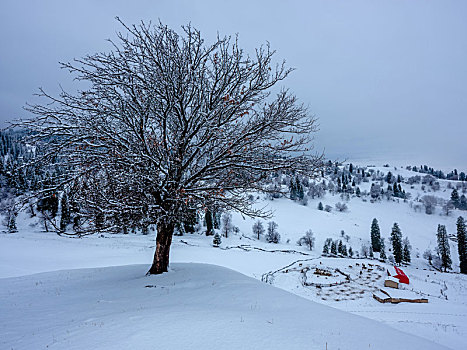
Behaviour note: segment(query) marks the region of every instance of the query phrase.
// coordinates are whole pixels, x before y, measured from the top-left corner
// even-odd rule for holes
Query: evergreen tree
[[[62,196],[61,201],[61,211],[60,226],[60,230],[61,232],[65,232],[68,224],[70,223],[71,218],[70,213],[70,209],[68,201],[67,195],[65,192]],[[96,217],[96,225],[100,224],[102,223],[98,222],[98,218]]]
[[[289,187],[290,195],[290,199],[292,200],[296,200],[297,198],[297,190],[294,182],[292,178],[291,177]]]
[[[329,245],[325,243],[323,247],[323,254],[329,254]]]
[[[349,247],[348,253],[350,257],[353,257],[353,251],[351,247]]]
[[[354,164],[350,163],[349,168],[349,172],[352,173],[353,173],[353,165]]]
[[[402,239],[402,234],[400,229],[397,223],[394,223],[391,234],[391,242],[392,242],[394,258],[396,263],[399,264],[401,263],[403,258]]]
[[[451,200],[455,207],[457,208],[459,205],[459,198],[460,200],[459,196],[458,191],[455,189],[454,188],[451,194]]]
[[[348,256],[348,253],[346,245],[343,245],[342,250],[342,255],[346,257]]]
[[[331,248],[331,254],[337,255],[337,245],[336,241],[332,241]]]
[[[304,191],[303,186],[300,181],[298,177],[296,177],[296,186],[295,184],[296,192],[296,196],[298,200],[303,200],[304,196]]]
[[[448,237],[445,226],[443,225],[438,225],[437,239],[438,245],[438,253],[440,256],[441,260],[441,264],[444,269],[446,272],[448,268],[451,269],[451,265],[452,263],[450,255],[450,248],[449,244]]]
[[[343,245],[342,240],[339,240],[337,248],[337,252],[340,254],[343,254]]]
[[[372,247],[370,245],[369,252],[369,256],[370,258],[374,258],[374,252]]]
[[[221,235],[217,232],[216,232],[213,238],[213,244],[216,248],[217,247],[221,244],[222,241],[221,240]]]
[[[213,218],[212,212],[209,208],[206,212],[205,216],[206,228],[206,236],[214,235]]]
[[[12,212],[9,216],[8,225],[8,232],[10,233],[14,233],[18,232],[16,224],[16,220],[17,214],[16,212]]]
[[[371,234],[371,245],[374,252],[380,252],[381,248],[381,239],[380,230],[378,222],[376,218],[374,218],[372,222],[370,236]]]
[[[319,202],[318,206],[318,210],[322,210],[320,211],[324,210],[324,208],[322,202]]]
[[[408,237],[405,237],[403,241],[403,259],[402,257],[403,262],[408,263],[412,262],[411,261],[411,251],[412,247],[409,242]]]
[[[361,191],[359,187],[357,187],[356,190],[356,196],[359,197],[360,197],[361,193]]]
[[[465,222],[464,217],[460,216],[459,217],[456,224],[457,228],[458,249],[460,264],[460,272],[464,274],[467,274],[467,247],[466,226]]]
[[[387,257],[385,251],[385,247],[384,238],[381,238],[380,256],[380,259],[383,259],[381,260],[386,261]]]

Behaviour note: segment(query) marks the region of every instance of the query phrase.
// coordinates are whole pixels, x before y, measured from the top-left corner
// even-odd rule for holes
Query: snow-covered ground
[[[440,273],[430,269],[425,260],[415,257],[429,247],[435,248],[437,224],[446,225],[449,234],[455,233],[456,216],[466,213],[456,210],[448,216],[441,214],[440,207],[432,216],[412,209],[410,201],[395,200],[372,203],[353,196],[347,203],[349,210],[345,212],[317,210],[318,201],[331,205],[344,200],[328,193],[324,198],[311,200],[306,207],[287,199],[260,202],[272,208],[282,239],[278,245],[256,240],[251,231],[253,221],[234,214],[233,224],[240,229],[239,233],[223,240],[220,248],[212,248],[212,238],[197,234],[175,237],[171,253],[172,269],[167,275],[144,277],[154,252],[154,235],[97,235],[77,239],[60,237],[53,233],[41,233],[41,227],[23,213],[18,221],[19,233],[0,235],[0,348],[10,349],[63,348],[155,348],[200,348],[239,348],[307,348],[328,349],[396,348],[419,349],[435,348],[439,344],[455,349],[467,349],[467,276],[456,273]],[[319,257],[325,238],[341,239],[341,229],[350,237],[346,245],[358,251],[363,243],[369,242],[370,221],[377,217],[387,246],[392,223],[399,222],[403,236],[408,236],[413,247],[412,264],[404,269],[412,283],[397,293],[430,299],[428,304],[381,304],[372,298],[373,292],[383,287],[384,275],[389,265],[374,260],[330,258]],[[303,268],[308,268],[307,280],[313,282],[324,278],[312,273],[317,268],[330,271],[329,281],[342,281],[335,268],[352,276],[352,282],[330,287],[303,286]],[[416,184],[413,189],[402,183],[403,188],[412,194],[412,201],[429,193],[448,200],[450,193],[446,181],[440,181],[441,189],[433,193]],[[312,229],[316,237],[316,248],[311,252],[295,243],[308,229]],[[402,169],[374,168],[406,177],[419,174]],[[450,242],[454,271],[458,271],[457,244]],[[242,274],[212,266],[179,263],[204,263],[226,267]],[[271,285],[299,295],[302,299],[281,291]],[[260,280],[268,277],[268,283],[251,280],[244,275]],[[403,334],[398,331],[424,338],[431,343]],[[372,264],[371,271],[361,268],[363,264]],[[365,189],[372,183],[362,183],[361,190]]]

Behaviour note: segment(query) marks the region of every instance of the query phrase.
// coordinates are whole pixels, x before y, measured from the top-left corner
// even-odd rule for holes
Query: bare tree
[[[249,216],[266,217],[267,213],[253,207],[247,191],[269,191],[265,181],[272,172],[292,169],[301,174],[313,177],[322,168],[322,155],[312,153],[312,137],[317,127],[316,120],[289,90],[281,90],[273,97],[270,89],[288,76],[291,71],[284,63],[274,64],[274,53],[268,45],[258,48],[253,57],[246,55],[238,45],[237,38],[219,38],[212,44],[205,44],[199,31],[187,25],[180,35],[163,24],[130,26],[120,22],[124,28],[108,53],[98,53],[61,65],[83,83],[84,89],[76,93],[62,91],[57,98],[40,89],[40,93],[47,103],[27,107],[36,117],[18,123],[32,132],[28,140],[45,149],[38,162],[60,166],[63,170],[55,181],[57,189],[68,186],[76,189],[73,200],[80,204],[81,226],[79,234],[96,233],[95,217],[100,214],[101,230],[111,230],[123,224],[135,225],[157,223],[156,251],[149,274],[158,274],[167,271],[170,247],[175,226],[194,210],[235,210]]]

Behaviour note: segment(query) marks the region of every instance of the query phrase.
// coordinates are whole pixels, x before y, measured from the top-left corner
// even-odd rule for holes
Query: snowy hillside
[[[1,305],[0,313],[9,316],[0,318],[2,333],[0,344],[2,348],[27,349],[51,348],[56,349],[226,349],[361,349],[366,348],[393,349],[393,344],[384,339],[395,339],[407,349],[444,349],[438,345],[393,329],[382,324],[297,297],[230,270],[210,265],[190,264],[174,264],[170,272],[160,276],[143,277],[147,266],[139,265],[94,269],[86,269],[54,272],[2,280],[0,286]]]
[[[79,348],[78,343],[92,348],[98,340],[104,347],[137,345],[140,349],[154,344],[157,330],[165,325],[172,344],[195,349],[202,341],[217,348],[240,347],[262,348],[278,346],[289,348],[309,347],[335,349],[350,349],[395,347],[393,343],[377,340],[404,337],[407,349],[426,349],[440,345],[459,350],[467,347],[467,276],[459,274],[456,240],[449,240],[454,270],[450,273],[437,272],[422,256],[425,249],[435,250],[437,224],[445,225],[449,234],[455,234],[457,216],[466,214],[465,210],[451,209],[447,216],[442,207],[450,199],[453,188],[459,187],[459,194],[463,194],[463,182],[437,179],[430,184],[408,183],[410,177],[426,175],[398,167],[365,167],[365,172],[375,176],[355,183],[362,195],[327,190],[314,198],[309,195],[307,205],[284,197],[271,200],[269,196],[260,195],[257,205],[272,210],[275,217],[262,221],[266,229],[270,220],[276,221],[281,238],[279,244],[267,243],[263,234],[258,241],[252,231],[253,220],[234,213],[232,223],[234,227],[218,248],[212,247],[212,237],[206,237],[201,221],[199,232],[175,237],[171,252],[172,271],[164,276],[144,276],[154,253],[155,234],[107,234],[76,238],[59,237],[54,233],[45,233],[39,220],[24,212],[17,218],[18,233],[0,235],[0,287],[2,295],[1,316],[2,347],[27,349],[44,347]],[[391,263],[363,258],[362,245],[370,245],[370,227],[373,218],[377,217],[389,256],[389,235],[394,222],[398,223],[404,237],[408,237],[412,246],[412,263],[403,268],[412,283],[398,292],[405,297],[428,298],[428,304],[380,304],[371,296],[383,287],[385,273]],[[405,199],[385,194],[374,200],[369,193],[373,184],[382,184],[385,193],[388,185],[384,178],[388,172],[401,177],[400,185],[407,195]],[[353,258],[321,257],[324,241],[329,238],[342,241],[355,252]],[[309,283],[325,278],[312,273],[317,269],[331,273],[326,282],[343,282],[336,269],[351,277],[351,282],[323,288],[304,284],[304,273]],[[316,239],[314,250],[310,250],[295,243],[311,228]],[[206,265],[179,265],[179,263],[205,263],[223,266],[267,283],[253,281],[234,272]],[[432,214],[426,214],[423,198],[426,194],[437,198]],[[110,269],[82,270],[30,275],[35,273],[108,266],[122,266]],[[424,338],[432,345],[419,343],[421,339],[402,335],[398,331]],[[305,298],[298,298],[273,288],[270,284]],[[335,209],[338,202],[346,204],[347,210],[341,212]],[[319,202],[330,207],[330,212],[318,209]],[[326,174],[324,180],[329,187],[333,174]],[[371,271],[362,269],[362,264],[372,265]],[[168,318],[153,318],[156,313]],[[140,267],[120,265],[146,264]]]

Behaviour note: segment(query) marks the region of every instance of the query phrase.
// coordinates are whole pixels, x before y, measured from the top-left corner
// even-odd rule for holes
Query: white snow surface
[[[394,344],[388,338],[397,343],[399,349],[443,349],[444,347],[415,336],[397,330],[377,322],[304,299],[228,269],[212,265],[193,264],[173,264],[168,274],[145,277],[146,265],[131,265],[116,267],[68,270],[4,279],[0,282],[1,313],[0,327],[2,333],[0,347],[6,349],[172,349],[316,349],[330,349],[394,349]]]

